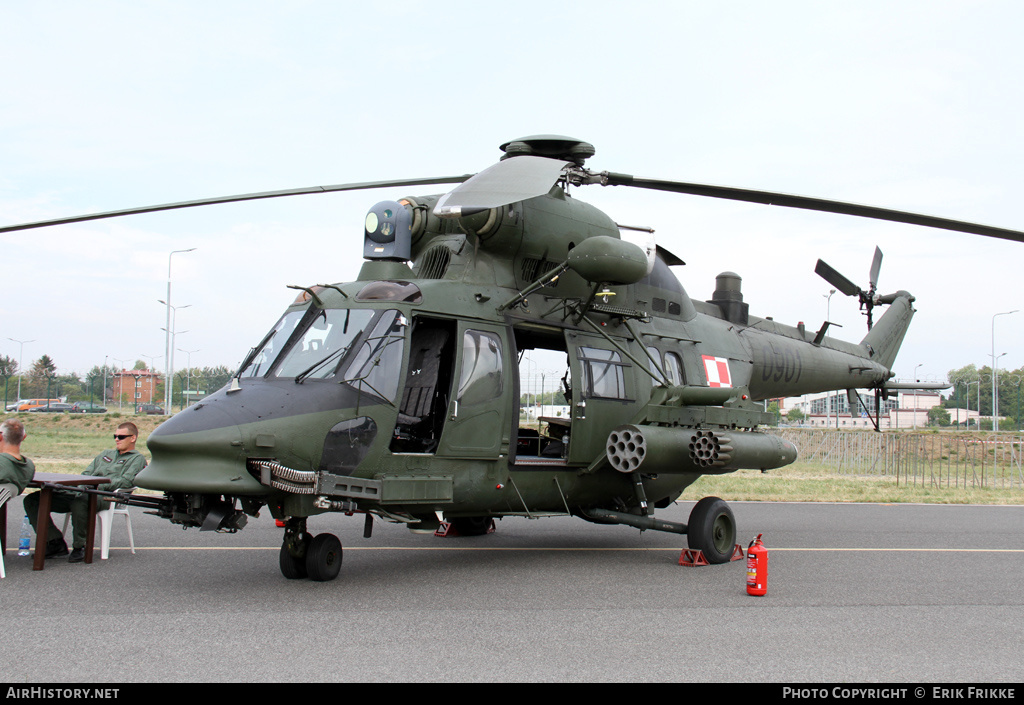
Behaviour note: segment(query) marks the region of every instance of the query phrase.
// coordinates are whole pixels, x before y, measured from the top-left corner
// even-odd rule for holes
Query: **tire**
[[[342,562],[342,546],[339,539],[332,534],[324,534],[315,535],[306,552],[305,566],[308,577],[312,580],[321,582],[333,580],[339,574]]]
[[[312,537],[309,533],[303,535],[302,541],[304,549],[300,557],[295,557],[288,549],[287,543],[283,543],[279,556],[279,561],[280,569],[285,578],[290,580],[307,578],[306,558]]]
[[[709,563],[720,564],[730,561],[736,542],[736,524],[732,510],[724,500],[716,497],[705,497],[695,505],[689,517],[687,541],[690,548],[701,550]]]
[[[487,515],[483,517],[460,517],[452,519],[451,524],[460,536],[479,536],[488,534],[491,530],[493,523],[493,519]]]

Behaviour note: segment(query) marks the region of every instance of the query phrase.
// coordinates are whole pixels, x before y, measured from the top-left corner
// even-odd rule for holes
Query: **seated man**
[[[113,491],[134,487],[136,474],[148,465],[145,457],[135,449],[139,431],[134,423],[127,422],[119,425],[115,434],[116,448],[105,451],[95,458],[84,472],[85,475],[108,477],[112,481],[97,486],[98,490]],[[85,559],[85,547],[88,529],[88,495],[70,490],[53,490],[51,512],[71,513],[73,529],[73,543],[69,562],[76,563]],[[49,517],[46,529],[45,558],[68,555],[68,549],[63,535]],[[26,511],[37,534],[37,551],[41,537],[39,528],[36,524],[38,512],[39,497],[37,493],[26,496],[24,502]]]
[[[0,492],[5,489],[9,492],[10,497],[18,496],[25,488],[32,479],[35,471],[33,462],[20,454],[20,447],[26,435],[24,426],[19,420],[9,419],[0,424]]]

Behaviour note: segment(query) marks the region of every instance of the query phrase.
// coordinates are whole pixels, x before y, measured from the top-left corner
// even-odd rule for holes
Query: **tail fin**
[[[871,350],[872,360],[891,369],[908,329],[915,310],[912,305],[914,298],[911,294],[902,290],[891,296],[892,300],[888,309],[872,328],[861,342]],[[889,295],[883,299],[890,299]]]

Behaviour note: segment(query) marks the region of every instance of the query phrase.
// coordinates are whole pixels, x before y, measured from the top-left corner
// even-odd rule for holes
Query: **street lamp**
[[[1008,354],[1005,352],[993,357],[993,430],[998,431],[998,400],[999,393],[997,380],[998,378],[998,360]]]
[[[187,364],[186,387],[187,391],[185,405],[187,406],[190,399],[190,376],[191,364],[190,359],[191,353],[199,351],[201,349],[190,350],[176,349],[187,354]]]
[[[954,390],[953,397],[955,401],[956,418],[955,425],[959,430],[959,405],[960,401],[958,388],[963,380],[958,377],[950,380],[953,385]]]
[[[149,401],[151,404],[154,400],[155,388],[155,383],[154,379],[155,373],[155,360],[163,358],[160,356],[150,356],[142,353],[142,357],[148,358],[150,360],[150,364],[149,368],[150,374],[149,376],[151,384],[150,398]]]
[[[19,374],[18,393],[18,399],[21,400],[21,382],[23,374],[22,364],[23,358],[23,347],[25,343],[36,342],[33,340],[20,341],[12,338],[7,338],[13,342],[19,343],[20,347],[19,352],[18,370]]]
[[[997,373],[996,371],[997,359],[994,352],[995,348],[994,341],[994,326],[996,317],[1002,315],[1008,315],[1018,312],[1018,310],[1011,311],[994,314],[992,318],[991,355],[993,360],[993,379],[992,383],[993,415],[993,430],[998,432],[998,421],[996,408],[997,392]]]
[[[177,334],[176,327],[176,314],[177,310],[191,307],[191,305],[177,306],[171,306],[163,300],[158,300],[159,303],[167,305],[169,309],[173,309],[173,315],[170,321],[170,326],[164,329],[169,337],[170,345],[169,360],[167,366],[167,376],[165,384],[165,400],[167,404],[164,412],[170,414],[171,408],[170,404],[173,399],[173,381],[174,363],[173,365],[175,339]],[[181,331],[184,333],[189,331]]]
[[[119,412],[123,411],[123,376],[125,361],[111,356],[111,360],[119,363],[120,367],[117,377],[118,381],[119,399]]]
[[[917,403],[918,405],[918,391],[919,390],[915,389],[914,400],[915,407],[913,413],[913,428],[916,432],[916,418],[918,410]],[[923,366],[923,362],[915,366],[913,378],[915,383],[919,382],[917,375],[917,371],[919,367]]]
[[[976,425],[976,430],[980,430],[980,377],[979,380],[966,382],[966,404],[967,418],[966,422],[967,430],[969,430],[969,388],[971,384],[979,384],[979,405],[978,409],[979,419]]]
[[[171,390],[172,383],[171,376],[173,371],[172,366],[172,352],[171,332],[172,328],[171,321],[171,315],[172,308],[171,303],[171,270],[172,258],[174,254],[194,251],[197,248],[188,248],[190,249],[177,250],[170,252],[168,259],[168,269],[166,301],[162,302],[166,305],[165,344],[166,382],[165,389],[165,409],[170,410]]]

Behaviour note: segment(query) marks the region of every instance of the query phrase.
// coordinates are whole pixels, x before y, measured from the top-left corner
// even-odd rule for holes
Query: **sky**
[[[874,205],[1024,230],[1024,98],[1022,94],[1024,5],[1014,0],[806,2],[478,2],[194,1],[54,2],[0,3],[0,225],[198,198],[330,184],[475,173],[498,161],[500,143],[531,134],[567,134],[596,146],[588,167],[647,177],[767,190]],[[143,361],[163,371],[169,261],[175,314],[175,366],[236,366],[296,296],[286,285],[349,281],[359,272],[363,216],[378,201],[446,191],[447,187],[413,187],[240,203],[0,234],[0,353],[30,363],[47,353],[62,374]],[[828,315],[834,336],[859,342],[867,328],[855,300],[835,293],[812,271],[819,257],[865,288],[875,245],[884,251],[879,290],[913,292],[918,312],[894,368],[897,378],[943,381],[948,371],[967,364],[990,365],[994,346],[1001,370],[1024,367],[1023,243],[864,219],[624,188],[592,186],[574,193],[621,223],[654,227],[658,242],[688,263],[675,270],[693,299],[710,299],[718,272],[738,272],[751,313],[816,330]]]

